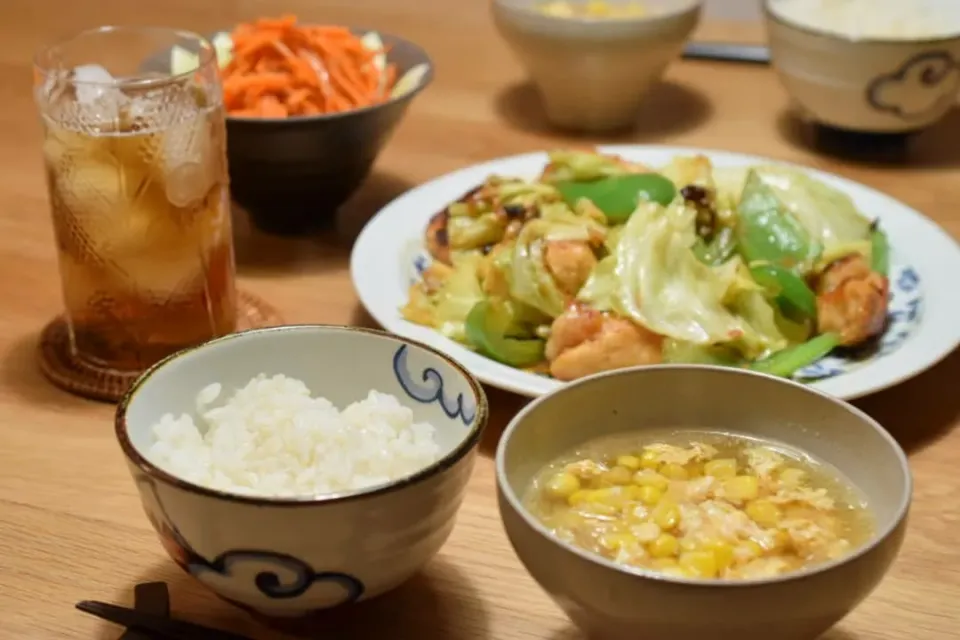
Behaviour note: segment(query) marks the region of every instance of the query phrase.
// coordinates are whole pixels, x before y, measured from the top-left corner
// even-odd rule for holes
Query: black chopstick
[[[164,582],[153,582],[137,584],[134,591],[134,609],[142,613],[151,614],[167,618],[170,613],[170,605],[169,592],[167,586]],[[148,633],[136,628],[127,628],[118,640],[154,640]]]
[[[771,59],[768,47],[760,45],[752,45],[717,42],[691,42],[686,45],[683,54],[683,58],[690,59],[758,64],[769,64]]]
[[[250,638],[229,632],[222,631],[187,622],[174,620],[169,618],[97,601],[82,601],[76,604],[78,610],[129,628],[143,631],[162,640],[250,640]]]

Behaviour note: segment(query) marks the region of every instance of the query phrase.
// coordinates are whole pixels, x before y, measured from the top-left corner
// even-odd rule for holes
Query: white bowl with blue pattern
[[[647,145],[599,145],[598,150],[652,166],[665,166],[673,157],[705,154],[717,168],[778,164],[801,169],[813,177],[849,195],[863,215],[879,220],[891,244],[889,322],[877,349],[870,353],[831,355],[798,373],[794,378],[845,401],[881,390],[914,376],[938,363],[960,344],[960,293],[955,274],[960,273],[960,248],[956,240],[921,213],[875,189],[829,173],[761,157],[700,148]],[[560,389],[564,382],[504,365],[475,352],[432,329],[406,321],[399,310],[407,302],[409,289],[431,259],[423,243],[424,230],[433,215],[493,174],[533,178],[542,171],[548,156],[540,152],[503,158],[459,170],[412,189],[386,206],[368,223],[354,245],[351,260],[351,273],[360,301],[374,319],[390,332],[429,344],[456,359],[484,383],[534,398]]]
[[[477,446],[488,417],[487,401],[481,385],[454,360],[427,346],[377,331],[337,326],[299,325],[249,331],[224,337],[171,356],[142,375],[116,409],[116,434],[138,488],[147,515],[169,554],[179,565],[226,600],[267,616],[295,617],[373,597],[397,587],[413,575],[438,552],[450,534],[473,467]],[[278,499],[241,496],[204,488],[176,478],[151,464],[145,455],[152,443],[152,426],[166,413],[195,415],[195,394],[210,383],[220,382],[226,390],[238,389],[259,374],[283,374],[301,380],[315,393],[342,407],[364,398],[371,389],[393,395],[413,411],[414,421],[433,424],[442,453],[438,461],[404,479],[363,490],[305,499]]]

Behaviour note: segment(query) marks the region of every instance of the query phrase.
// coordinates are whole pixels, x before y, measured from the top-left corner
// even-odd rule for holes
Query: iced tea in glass
[[[141,370],[177,350],[235,331],[237,318],[234,267],[225,148],[225,124],[215,51],[207,40],[194,34],[156,28],[110,27],[84,32],[37,55],[34,90],[44,129],[43,151],[71,345],[74,356],[95,367],[123,371]],[[198,54],[198,69],[179,75],[170,74],[169,51],[176,45]]]

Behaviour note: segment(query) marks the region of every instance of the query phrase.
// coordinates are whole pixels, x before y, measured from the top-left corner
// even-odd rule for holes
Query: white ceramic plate
[[[806,168],[811,175],[849,194],[864,215],[879,218],[891,242],[891,323],[876,354],[861,362],[831,356],[800,372],[815,388],[844,399],[852,399],[892,386],[920,373],[945,357],[960,343],[960,287],[960,247],[955,240],[922,214],[878,191],[840,177]],[[482,381],[496,387],[533,397],[555,390],[564,383],[503,365],[476,353],[430,329],[405,321],[398,311],[406,302],[408,288],[431,259],[424,248],[423,234],[430,217],[493,174],[531,178],[538,175],[546,162],[546,153],[534,153],[496,160],[457,171],[407,192],[382,209],[366,226],[353,248],[350,265],[353,281],[362,304],[379,324],[391,332],[436,347],[456,359]],[[655,166],[665,165],[676,155],[708,154],[717,167],[775,163],[766,158],[691,148],[651,146],[603,146],[600,150]]]

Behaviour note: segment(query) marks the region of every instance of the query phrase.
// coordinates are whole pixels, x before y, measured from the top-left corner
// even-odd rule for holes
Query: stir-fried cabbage
[[[478,275],[482,256],[475,253],[467,253],[452,256],[452,267],[435,262],[429,269],[443,270],[434,276],[440,282],[435,291],[426,292],[421,289],[419,295],[412,296],[402,311],[405,318],[411,321],[432,326],[448,337],[461,342],[465,342],[465,323],[467,315],[476,303],[484,299],[484,295]]]
[[[533,220],[524,225],[514,244],[508,278],[511,297],[553,318],[560,316],[569,301],[557,285],[545,262],[545,247],[547,242],[554,240],[577,240],[587,242],[603,241],[606,231],[605,227],[591,217],[577,215],[560,202],[542,207],[540,219]]]
[[[549,172],[544,176],[544,180],[551,182],[572,181],[588,181],[610,176],[624,174],[628,169],[617,158],[594,153],[578,151],[561,150],[549,153]]]
[[[701,345],[734,344],[750,359],[787,346],[787,342],[778,328],[774,310],[744,269],[742,260],[734,259],[718,266],[708,266],[697,259],[691,249],[695,242],[695,211],[678,202],[665,209],[653,203],[643,203],[625,225],[616,253],[599,264],[591,278],[580,293],[580,298],[594,306],[613,310],[658,334],[688,343]]]

